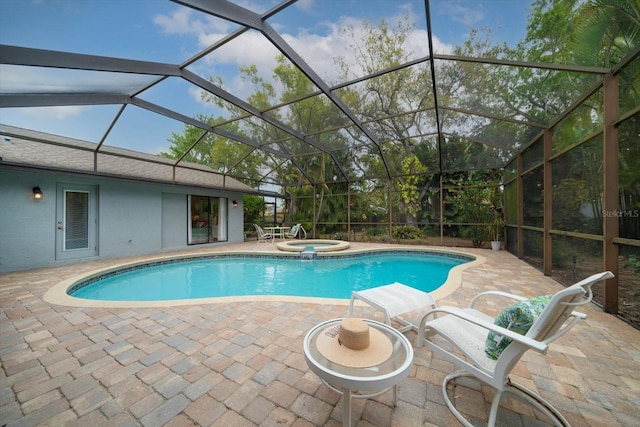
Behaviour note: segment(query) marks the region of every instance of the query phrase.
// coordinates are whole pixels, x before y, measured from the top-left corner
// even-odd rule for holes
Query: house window
[[[188,204],[190,215],[188,219],[188,244],[198,244],[225,241],[228,241],[227,232],[227,226],[228,198],[189,195],[188,198]]]

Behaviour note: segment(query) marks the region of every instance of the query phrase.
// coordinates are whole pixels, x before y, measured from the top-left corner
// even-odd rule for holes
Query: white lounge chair
[[[272,240],[273,242],[273,235],[265,232],[259,225],[255,224],[253,224],[255,229],[256,229],[258,236],[258,242],[267,242],[267,240]]]
[[[442,389],[445,402],[455,417],[466,427],[472,426],[455,407],[447,392],[447,385],[456,378],[470,376],[496,389],[488,419],[488,426],[494,426],[502,393],[511,393],[516,397],[531,404],[559,425],[569,425],[566,419],[549,403],[533,392],[509,380],[508,375],[524,353],[531,349],[544,354],[551,343],[567,332],[580,320],[586,318],[585,314],[574,311],[577,306],[586,304],[592,300],[591,286],[598,281],[614,277],[611,272],[603,272],[591,276],[552,295],[529,299],[498,291],[492,291],[481,293],[472,299],[468,308],[438,307],[424,316],[419,325],[418,346],[426,345],[429,349],[451,362],[459,369],[447,375],[443,382]],[[507,308],[494,319],[473,307],[479,299],[503,297],[514,299],[517,303]],[[436,337],[443,338],[455,346],[457,351],[450,351],[437,343]],[[501,327],[503,323],[510,328]],[[519,330],[523,335],[513,330]]]
[[[384,313],[386,325],[392,326],[392,319],[404,325],[397,330],[404,332],[411,330],[417,331],[417,324],[427,308],[436,308],[436,303],[430,294],[397,282],[391,284],[359,291],[353,291],[352,294],[349,307],[349,316],[353,316],[355,299],[359,299],[378,310]],[[407,317],[411,312],[416,312],[415,318]]]

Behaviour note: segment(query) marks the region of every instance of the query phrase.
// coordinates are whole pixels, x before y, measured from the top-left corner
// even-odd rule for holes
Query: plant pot
[[[491,241],[491,246],[492,250],[497,251],[499,251],[501,248],[501,242],[499,241]]]

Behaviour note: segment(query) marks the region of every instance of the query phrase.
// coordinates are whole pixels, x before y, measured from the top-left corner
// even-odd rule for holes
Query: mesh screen
[[[553,253],[552,260],[552,276],[560,282],[566,285],[570,285],[591,275],[602,271],[601,261],[602,259],[602,241],[590,240],[566,236],[562,236],[554,235],[552,239],[552,249]],[[598,284],[594,289],[594,293],[597,297],[594,298],[597,302],[602,303],[602,284]]]
[[[569,147],[581,142],[588,137],[602,129],[602,91],[600,90],[590,97],[557,125],[553,130],[552,148],[554,154],[562,151]]]
[[[529,146],[522,152],[523,166],[523,170],[528,170],[542,163],[543,159],[543,155],[544,145],[543,138],[539,138]]]
[[[640,239],[640,180],[639,176],[640,164],[640,124],[640,112],[622,123],[619,127],[619,172],[620,204],[620,212],[615,214],[619,216],[619,232],[621,237],[636,239]]]
[[[544,223],[543,208],[544,199],[543,190],[543,167],[538,167],[523,176],[524,224],[530,226],[543,227]]]
[[[505,219],[508,224],[517,224],[518,216],[518,202],[517,185],[516,181],[512,181],[512,182],[505,185]]]
[[[633,61],[624,68],[619,74],[620,102],[620,114],[625,114],[632,110],[640,105],[640,57],[636,57]]]
[[[541,271],[543,267],[543,258],[544,254],[543,245],[543,234],[541,231],[531,230],[524,230],[523,233],[524,259],[529,263]]]
[[[602,167],[602,137],[596,137],[552,161],[553,181],[553,199],[552,228],[562,230],[594,234],[602,234],[602,176],[599,172]]]
[[[640,315],[634,308],[640,306],[640,247],[621,244],[619,247],[619,258],[620,262],[618,272],[619,285],[618,294],[618,303],[619,311],[622,316],[636,325],[640,325]]]

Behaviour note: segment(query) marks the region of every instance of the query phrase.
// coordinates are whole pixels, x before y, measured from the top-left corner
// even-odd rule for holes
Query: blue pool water
[[[233,296],[262,295],[297,296],[349,299],[353,290],[361,290],[396,282],[400,282],[424,291],[429,292],[441,286],[446,280],[450,269],[471,260],[458,257],[413,253],[385,253],[367,255],[310,260],[276,257],[221,257],[177,262],[140,268],[103,278],[90,284],[74,286],[69,293],[76,298],[117,301],[151,301]]]

